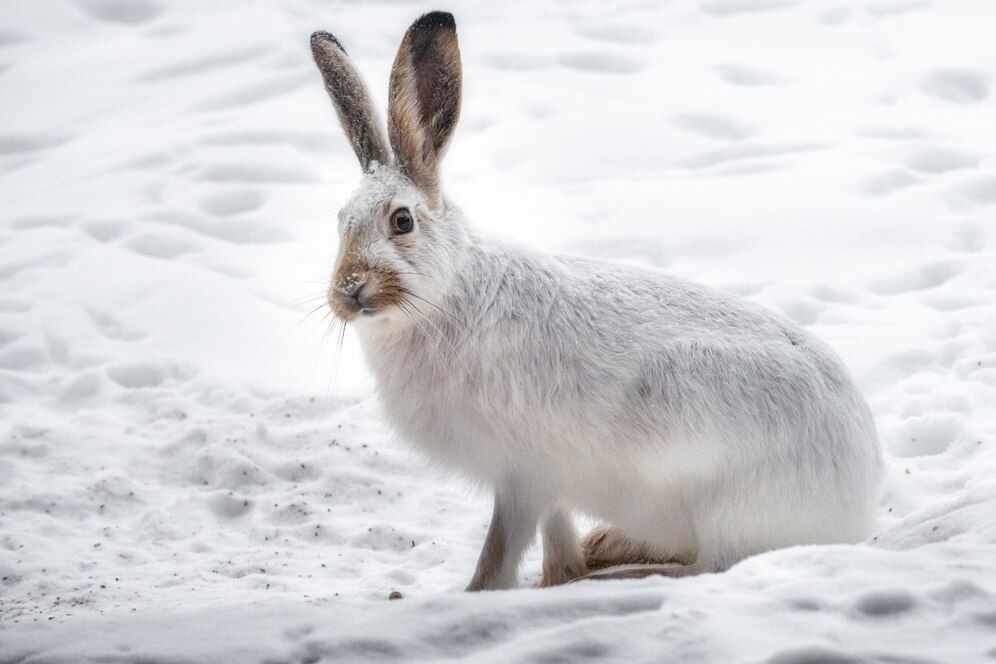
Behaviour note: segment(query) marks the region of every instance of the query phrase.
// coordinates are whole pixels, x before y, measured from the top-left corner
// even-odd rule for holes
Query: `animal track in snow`
[[[84,224],[84,229],[86,233],[96,240],[103,242],[108,242],[120,237],[132,226],[131,222],[120,220],[94,220]]]
[[[866,13],[877,18],[898,15],[929,8],[933,3],[928,0],[895,0],[887,2],[874,2],[867,5],[864,9]]]
[[[962,264],[952,261],[940,261],[916,267],[912,272],[881,280],[870,287],[872,291],[880,295],[890,295],[931,289],[943,284],[960,274],[962,268]]]
[[[132,362],[130,363],[120,363],[107,367],[106,372],[114,382],[123,387],[132,389],[154,387],[161,385],[166,379],[168,373],[160,366],[145,362]]]
[[[858,664],[868,660],[853,656],[844,651],[819,645],[810,645],[812,646],[794,647],[776,654],[767,660],[764,664]]]
[[[952,447],[965,430],[965,419],[963,415],[953,412],[940,412],[908,417],[899,428],[897,438],[890,446],[890,452],[899,458],[907,458],[940,454]],[[951,404],[944,404],[949,409]],[[907,371],[914,367],[906,367]]]
[[[0,139],[0,155],[11,155],[37,152],[57,146],[66,142],[71,139],[65,136],[53,135],[1,134]]]
[[[114,340],[133,342],[143,339],[147,334],[122,322],[105,312],[93,309],[91,309],[87,312],[102,335],[106,338]]]
[[[786,82],[783,78],[775,74],[743,66],[731,64],[719,64],[714,69],[721,79],[731,84],[741,86],[765,86],[780,85]]]
[[[283,145],[290,146],[303,152],[325,154],[343,148],[332,133],[282,131],[278,132],[264,131],[239,131],[216,134],[204,137],[201,141],[202,145],[243,146],[274,145]]]
[[[231,109],[258,103],[287,94],[313,82],[313,78],[308,71],[309,76],[302,76],[301,74],[251,83],[228,91],[212,98],[200,104],[200,109],[214,111]]]
[[[760,144],[739,145],[696,154],[683,160],[682,165],[691,168],[705,168],[731,161],[760,157],[778,156],[821,149],[824,145],[813,143],[767,144]]]
[[[917,607],[917,600],[912,594],[905,590],[886,590],[868,592],[859,597],[855,605],[856,611],[861,615],[873,617],[891,616],[909,611]]]
[[[880,196],[889,194],[906,188],[918,182],[920,179],[903,170],[899,169],[895,169],[866,179],[861,183],[860,188],[863,193],[870,196]]]
[[[795,0],[704,0],[698,4],[702,11],[713,16],[729,16],[739,14],[748,14],[788,8],[796,5]]]
[[[195,250],[192,244],[180,238],[171,236],[161,233],[147,232],[126,240],[126,246],[137,253],[154,258],[171,259]]]
[[[163,11],[163,5],[145,0],[78,0],[76,5],[92,18],[111,23],[135,25],[145,23],[153,19]]]
[[[0,47],[5,47],[26,41],[32,37],[25,33],[8,30],[0,30]]]
[[[201,209],[214,216],[225,217],[237,215],[257,210],[263,205],[265,198],[259,191],[252,189],[244,189],[242,190],[219,192],[202,197],[200,203]]]
[[[935,174],[966,168],[973,168],[979,164],[981,157],[976,154],[952,149],[933,147],[922,147],[914,149],[910,152],[905,162],[908,167],[919,172]]]
[[[960,69],[944,69],[936,70],[925,76],[921,83],[921,90],[927,94],[952,103],[965,104],[980,102],[987,97],[989,92],[987,83],[984,77],[976,71]]]
[[[10,223],[11,228],[20,229],[32,229],[48,227],[55,228],[65,228],[71,226],[76,217],[69,215],[31,215],[14,219]]]
[[[657,32],[652,29],[642,25],[617,23],[599,23],[588,26],[582,26],[575,29],[575,34],[596,40],[614,43],[633,44],[651,44],[658,38]]]
[[[548,67],[553,64],[552,59],[530,53],[516,52],[492,52],[482,56],[481,60],[485,65],[499,70],[516,71],[530,71]]]
[[[945,200],[949,207],[958,212],[970,211],[989,206],[996,203],[996,176],[984,176],[967,181],[955,186],[946,193]]]
[[[180,226],[209,237],[239,244],[253,244],[275,242],[285,239],[284,233],[270,225],[244,220],[207,218],[181,211],[173,210],[165,210],[149,215],[151,219],[163,223]]]
[[[800,325],[809,325],[815,323],[818,319],[820,315],[826,308],[824,304],[812,298],[794,298],[781,304],[781,308],[786,315]]]
[[[734,120],[718,115],[702,113],[690,113],[675,116],[674,121],[675,125],[681,128],[694,133],[707,136],[711,138],[739,140],[755,134],[754,130],[747,126]]]
[[[249,183],[254,184],[271,183],[275,184],[286,183],[290,184],[305,183],[312,183],[316,181],[315,176],[303,170],[299,169],[240,163],[242,164],[219,164],[204,168],[197,177],[202,181],[222,183]]]
[[[558,60],[561,65],[568,68],[583,71],[598,73],[634,73],[643,69],[646,65],[641,59],[617,54],[601,52],[575,52],[561,55]]]
[[[256,46],[232,51],[198,57],[148,70],[135,76],[132,80],[139,83],[152,83],[173,80],[211,72],[224,68],[247,63],[272,52],[271,48]]]

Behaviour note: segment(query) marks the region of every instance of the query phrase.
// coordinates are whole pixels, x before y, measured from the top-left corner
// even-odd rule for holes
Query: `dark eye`
[[[414,227],[414,220],[411,214],[407,208],[400,208],[392,213],[390,221],[392,230],[395,234],[405,234],[411,232]]]

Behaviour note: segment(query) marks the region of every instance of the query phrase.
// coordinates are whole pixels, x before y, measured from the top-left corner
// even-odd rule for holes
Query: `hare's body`
[[[495,491],[494,515],[470,590],[514,586],[519,559],[542,523],[544,554],[543,584],[561,583],[582,576],[589,567],[630,563],[667,563],[672,574],[721,570],[750,554],[792,544],[857,541],[867,532],[881,461],[870,411],[833,352],[795,325],[742,300],[655,272],[582,258],[553,257],[475,235],[441,195],[438,165],[459,116],[461,72],[454,17],[435,11],[418,19],[406,33],[392,70],[389,100],[389,146],[359,77],[338,41],[327,32],[312,35],[312,50],[345,131],[366,175],[358,191],[339,214],[340,246],[328,304],[343,321],[354,323],[391,424],[431,460]],[[574,510],[612,523],[588,536],[583,556],[570,515]]]
[[[362,325],[359,336],[391,424],[431,460],[497,491],[510,483],[542,513],[559,506],[610,521],[624,533],[668,556],[706,570],[722,569],[749,554],[791,544],[854,541],[865,536],[880,462],[874,426],[867,408],[836,356],[823,344],[791,323],[745,301],[654,272],[581,258],[552,257],[478,240],[468,248],[452,292],[434,307],[414,301],[413,326]]]

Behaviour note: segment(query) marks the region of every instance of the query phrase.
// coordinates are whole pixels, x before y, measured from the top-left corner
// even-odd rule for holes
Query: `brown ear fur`
[[[406,33],[396,57],[390,79],[388,126],[390,142],[400,169],[418,185],[433,207],[441,206],[439,187],[439,162],[454,129],[460,112],[462,72],[455,22],[451,13],[431,12],[417,19]]]
[[[390,164],[390,154],[370,96],[358,73],[348,58],[344,49],[334,36],[326,32],[315,32],[311,37],[311,46],[314,59],[322,75],[326,89],[335,107],[342,127],[364,171],[370,170],[374,162],[381,164]]]

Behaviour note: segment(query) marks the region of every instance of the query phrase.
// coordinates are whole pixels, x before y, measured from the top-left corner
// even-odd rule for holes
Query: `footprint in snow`
[[[138,235],[127,240],[125,244],[128,248],[137,253],[145,256],[162,259],[172,259],[184,254],[189,253],[194,250],[194,245],[180,238],[160,233],[149,232]]]
[[[160,366],[145,362],[129,362],[112,365],[106,369],[108,376],[116,383],[122,387],[132,389],[156,387],[162,384],[167,379],[167,372]]]
[[[147,336],[147,333],[122,322],[106,312],[95,309],[89,309],[88,314],[102,336],[110,340],[133,342],[141,340]]]
[[[739,140],[750,136],[755,133],[753,129],[733,119],[718,115],[703,113],[689,113],[676,116],[672,119],[675,125],[689,132],[717,139]]]
[[[952,210],[959,212],[971,212],[991,205],[996,203],[996,176],[983,176],[966,181],[951,188],[946,194],[944,200]]]
[[[929,0],[894,0],[886,2],[875,2],[871,3],[864,8],[866,13],[877,18],[889,17],[915,11],[923,10],[931,7],[933,3]]]
[[[203,168],[197,177],[201,181],[221,183],[274,184],[299,184],[316,182],[317,178],[309,172],[300,169],[279,167],[270,165],[258,165],[243,163],[237,164],[218,164]]]
[[[32,37],[28,34],[10,30],[0,30],[0,47],[5,47],[26,41]]]
[[[796,647],[777,653],[766,660],[766,664],[857,664],[868,660],[847,654],[845,651],[819,645]]]
[[[929,73],[921,82],[921,89],[924,93],[949,102],[960,104],[967,104],[980,102],[988,96],[989,91],[986,79],[978,72],[962,69],[942,69]]]
[[[700,10],[709,15],[722,17],[740,14],[750,14],[788,8],[796,6],[795,0],[703,0],[699,5]]]
[[[858,598],[855,607],[857,613],[863,616],[876,617],[893,616],[910,611],[916,607],[918,602],[915,596],[905,590],[881,590],[866,593]]]
[[[264,194],[254,189],[243,189],[239,190],[221,192],[207,195],[201,198],[200,203],[201,209],[214,216],[227,217],[252,212],[261,208],[265,200]]]
[[[752,68],[731,64],[721,64],[714,67],[717,74],[722,80],[733,85],[749,87],[780,85],[786,83],[785,79],[776,74]]]
[[[216,145],[236,147],[247,146],[289,146],[300,151],[324,155],[343,148],[337,136],[331,133],[282,131],[238,131],[215,134],[203,137],[199,142],[203,145]]]
[[[931,289],[942,285],[960,274],[963,269],[963,265],[955,261],[940,261],[920,266],[910,272],[879,280],[870,286],[871,290],[879,295],[893,295]]]
[[[575,52],[561,55],[558,59],[559,63],[566,68],[593,73],[616,73],[621,74],[636,73],[645,67],[644,61],[633,57],[610,53],[598,52]]]
[[[270,53],[272,49],[268,47],[256,46],[237,50],[203,56],[182,61],[147,70],[133,77],[132,81],[138,83],[154,83],[164,81],[170,81],[212,72],[217,70],[247,63]]]
[[[84,12],[93,18],[101,21],[118,24],[135,25],[142,24],[152,20],[162,12],[164,7],[160,3],[152,2],[148,0],[80,0],[75,4]]]
[[[683,166],[690,168],[705,168],[733,161],[761,157],[781,156],[796,153],[821,149],[824,145],[813,143],[801,143],[773,144],[755,143],[753,144],[739,145],[705,152],[690,156],[681,162]]]
[[[122,236],[127,230],[133,226],[131,222],[120,220],[95,220],[85,223],[84,228],[85,232],[93,238],[101,242],[110,242]]]
[[[620,23],[599,23],[588,26],[582,26],[575,29],[575,33],[590,39],[612,43],[629,44],[649,44],[657,41],[658,33],[654,30],[643,25]]]
[[[909,168],[918,172],[933,174],[942,173],[958,169],[973,168],[980,162],[981,158],[978,154],[952,149],[928,146],[914,149],[908,153],[905,163]]]
[[[300,74],[256,82],[235,88],[217,96],[211,98],[199,105],[200,110],[216,111],[228,110],[258,103],[288,94],[307,85],[313,84],[313,77],[309,72],[307,76]]]
[[[529,71],[547,68],[553,64],[552,59],[523,52],[495,52],[486,54],[481,57],[482,63],[491,68],[507,71]]]
[[[893,193],[899,191],[919,182],[921,180],[904,170],[896,169],[866,179],[860,185],[860,190],[865,194],[869,196],[881,196]]]
[[[68,141],[71,137],[57,135],[1,134],[0,139],[0,156],[7,155],[15,155],[29,153],[34,153],[58,146]]]

